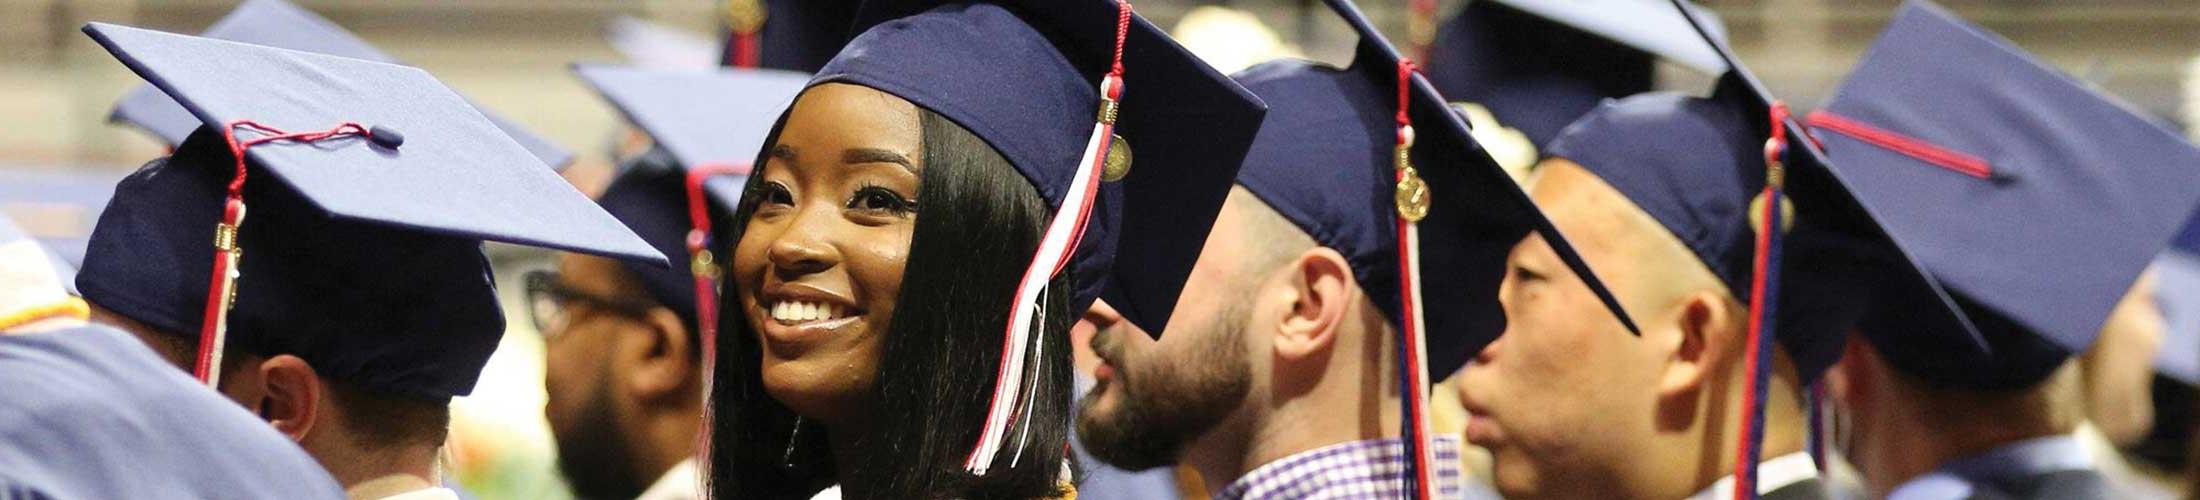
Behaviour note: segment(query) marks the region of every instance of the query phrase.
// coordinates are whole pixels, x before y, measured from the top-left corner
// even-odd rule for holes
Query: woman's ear
[[[253,409],[279,432],[295,441],[304,442],[324,410],[322,406],[327,390],[314,369],[303,358],[286,354],[272,357],[260,362],[255,369],[258,395],[257,402],[248,402],[247,407]]]
[[[626,383],[635,396],[647,400],[655,400],[669,396],[688,397],[698,393],[690,389],[698,380],[701,360],[698,342],[691,338],[687,322],[668,308],[658,307],[649,310],[640,323],[648,326],[639,338],[643,344],[634,348],[636,357],[627,371]]]
[[[1273,343],[1276,355],[1285,362],[1319,357],[1332,349],[1348,308],[1359,296],[1350,264],[1335,250],[1324,247],[1314,247],[1302,253],[1281,270],[1289,301],[1282,320],[1278,322]]]

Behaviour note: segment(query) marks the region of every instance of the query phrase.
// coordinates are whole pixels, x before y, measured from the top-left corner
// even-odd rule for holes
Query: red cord
[[[216,231],[234,231],[241,223],[246,206],[242,196],[248,172],[245,152],[249,147],[279,141],[312,142],[344,136],[372,137],[371,130],[353,122],[346,122],[325,131],[290,133],[249,120],[237,120],[228,123],[223,129],[224,139],[233,157],[234,174],[227,187],[222,218]],[[208,294],[202,314],[202,326],[193,369],[194,376],[203,382],[211,382],[217,369],[214,360],[223,342],[223,323],[228,305],[228,288],[233,284],[229,280],[236,251],[233,232],[224,244],[228,247],[218,246],[214,256]],[[238,133],[240,129],[250,129],[270,135],[239,141]],[[224,238],[217,233],[218,243]]]
[[[760,52],[758,35],[754,33],[744,33],[735,35],[732,46],[730,66],[742,68],[756,68],[760,63]]]
[[[1406,430],[1413,449],[1412,458],[1417,498],[1427,499],[1432,497],[1433,471],[1429,462],[1431,440],[1419,423],[1426,421],[1425,402],[1416,396],[1423,381],[1421,354],[1413,345],[1422,333],[1414,319],[1420,308],[1414,299],[1413,291],[1419,284],[1414,280],[1412,248],[1409,233],[1414,221],[1401,216],[1396,219],[1396,237],[1400,276],[1402,331],[1401,342],[1403,357],[1402,377],[1406,394],[1408,418]],[[1409,113],[1413,74],[1418,70],[1412,59],[1401,59],[1397,65],[1398,84],[1397,129],[1397,146],[1410,147],[1412,125]],[[1408,170],[1401,168],[1396,170],[1394,182],[1402,183],[1407,180]]]
[[[698,328],[705,385],[704,397],[708,399],[712,380],[711,374],[717,360],[716,345],[718,309],[716,295],[717,274],[706,272],[702,256],[708,252],[712,227],[704,185],[709,178],[725,175],[748,175],[753,169],[747,164],[704,164],[690,168],[684,184],[691,229],[686,239],[695,291]],[[697,463],[706,468],[710,465],[712,408],[706,403],[697,436]]]
[[[1982,179],[1991,179],[1994,174],[1988,161],[1982,158],[1937,145],[1925,140],[1869,125],[1860,121],[1824,110],[1818,110],[1808,115],[1807,120],[1811,126],[1822,128],[1869,143],[1924,162],[1960,173]]]
[[[1734,500],[1746,500],[1756,497],[1756,479],[1755,440],[1763,423],[1758,401],[1763,335],[1763,309],[1769,299],[1767,292],[1771,248],[1777,223],[1778,196],[1781,186],[1770,178],[1773,167],[1782,161],[1787,147],[1787,124],[1791,118],[1784,102],[1774,100],[1769,107],[1770,136],[1765,145],[1764,157],[1767,167],[1768,181],[1758,196],[1765,201],[1760,208],[1754,243],[1748,326],[1745,347],[1745,383],[1741,411],[1745,414],[1738,420],[1740,425],[1733,475],[1735,479]]]

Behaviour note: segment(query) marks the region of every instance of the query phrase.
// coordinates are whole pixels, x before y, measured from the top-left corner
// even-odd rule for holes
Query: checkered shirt
[[[1339,500],[1346,499],[1410,499],[1408,457],[1403,439],[1388,438],[1348,442],[1299,453],[1266,464],[1237,479],[1214,495],[1214,500],[1269,499]],[[1462,494],[1459,462],[1461,445],[1458,436],[1439,434],[1433,438],[1435,498],[1460,498]]]

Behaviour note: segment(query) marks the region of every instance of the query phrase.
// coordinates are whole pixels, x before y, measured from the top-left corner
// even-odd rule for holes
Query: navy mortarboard
[[[815,72],[835,56],[853,33],[851,29],[860,1],[856,0],[721,0],[720,11],[727,35],[720,61],[724,67],[763,68]]]
[[[638,161],[617,175],[596,202],[663,254],[689,256],[690,266],[669,268],[627,261],[624,266],[650,296],[694,325],[704,350],[703,372],[709,373],[715,360],[717,268],[712,249],[723,239],[713,232],[711,220],[727,217],[737,205],[748,174],[776,118],[808,83],[811,75],[796,72],[752,69],[656,70],[582,64],[574,71],[622,112],[628,120],[649,134],[671,162]]]
[[[1654,89],[1656,64],[1661,58],[1713,76],[1725,71],[1726,65],[1712,49],[1704,45],[1684,19],[1662,0],[1471,0],[1438,31],[1425,63],[1428,78],[1449,100],[1475,103],[1487,108],[1502,125],[1520,130],[1536,148],[1545,146],[1567,125],[1596,106],[1602,99],[1626,96]],[[1712,19],[1705,10],[1697,14]]]
[[[398,64],[396,59],[330,21],[284,0],[247,0],[202,33],[204,37]],[[198,119],[167,95],[149,85],[136,87],[120,101],[109,119],[142,127],[174,147],[200,127]],[[493,124],[552,168],[561,168],[572,160],[570,152],[510,121],[486,110],[481,110]]]
[[[2200,178],[2200,150],[2158,123],[2133,113],[2130,107],[2030,57],[2015,46],[1928,3],[1913,2],[1904,6],[1835,95],[1808,120],[1838,164],[1833,166],[1896,244],[1909,251],[1929,276],[1944,285],[1958,307],[1944,312],[1928,290],[1906,282],[1885,288],[1861,326],[1877,350],[1892,365],[1934,385],[1962,389],[2010,389],[2034,386],[2093,341],[2109,312],[2152,259],[2171,242],[2200,201],[2200,192],[2191,188]]]
[[[983,434],[965,466],[982,475],[1005,444],[1017,409],[1040,391],[1023,387],[1026,370],[1038,369],[1032,348],[1039,300],[1048,281],[1064,271],[1074,277],[1071,311],[1080,312],[1102,297],[1147,332],[1162,332],[1266,108],[1258,99],[1193,56],[1122,2],[1085,0],[1073,2],[941,5],[926,1],[869,2],[857,17],[861,34],[815,77],[813,84],[848,82],[902,97],[976,133],[1033,184],[1056,212],[1016,292],[1004,341],[1004,357]]]
[[[1234,77],[1273,104],[1236,181],[1322,244],[1345,255],[1361,285],[1401,334],[1399,373],[1416,460],[1410,461],[1420,496],[1441,495],[1427,451],[1432,449],[1425,421],[1427,384],[1456,370],[1503,329],[1504,316],[1496,296],[1511,246],[1531,231],[1541,233],[1617,315],[1617,303],[1516,184],[1475,142],[1462,119],[1350,2],[1335,0],[1328,3],[1360,36],[1353,62],[1343,70],[1301,60],[1276,61],[1252,67]]]
[[[664,257],[568,185],[453,92],[419,68],[96,23],[84,30],[128,67],[180,103],[204,124],[171,157],[150,163],[122,181],[93,234],[78,284],[89,302],[168,334],[199,336],[197,374],[211,379],[227,328],[246,352],[295,354],[311,363],[319,374],[384,393],[437,401],[468,393],[504,328],[480,240],[491,240],[655,262]],[[256,208],[245,222],[246,203]]]

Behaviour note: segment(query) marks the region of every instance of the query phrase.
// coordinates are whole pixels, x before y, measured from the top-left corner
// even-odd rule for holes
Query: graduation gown
[[[323,468],[295,444],[233,402],[199,384],[125,332],[101,326],[86,326],[38,333],[0,336],[0,499],[343,499],[345,494]]]
[[[2109,485],[2075,437],[2070,435],[2056,435],[2015,442],[1981,453],[1948,461],[1934,471],[1905,482],[1889,494],[1889,500],[1935,500],[1958,499],[1993,500],[2042,499],[2094,499],[2111,497]]]

